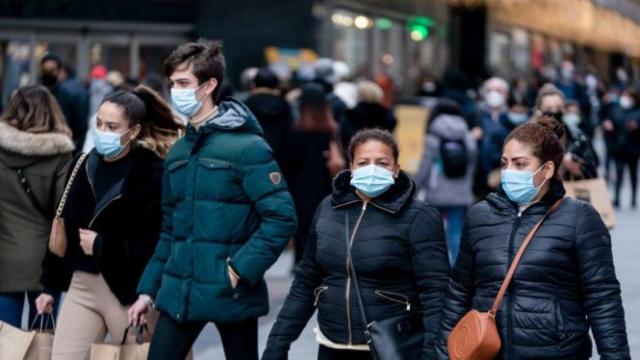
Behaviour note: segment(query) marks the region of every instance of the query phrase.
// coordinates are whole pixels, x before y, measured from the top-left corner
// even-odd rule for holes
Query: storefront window
[[[510,60],[510,49],[511,41],[509,36],[502,32],[492,31],[490,35],[489,52],[489,63],[493,73],[500,76],[508,77],[511,65]]]
[[[30,77],[31,55],[31,48],[29,40],[13,40],[11,41],[0,41],[0,49],[2,54],[0,66],[0,81],[2,84],[2,107],[6,106],[14,90],[29,83]]]
[[[512,52],[513,66],[516,71],[522,73],[528,70],[530,66],[529,39],[528,33],[524,29],[514,28],[511,33],[512,37]]]
[[[122,45],[113,45],[103,42],[95,42],[91,44],[91,61],[92,65],[100,64],[105,66],[108,71],[118,71],[125,77],[129,76],[130,57],[129,55],[130,51],[128,46]]]

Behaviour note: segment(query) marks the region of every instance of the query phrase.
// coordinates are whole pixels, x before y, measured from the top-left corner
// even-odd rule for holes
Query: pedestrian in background
[[[637,90],[633,88],[627,88],[622,92],[618,106],[611,108],[608,117],[603,126],[605,133],[613,135],[609,149],[612,156],[615,161],[616,169],[616,176],[614,206],[619,209],[620,203],[620,194],[625,174],[625,169],[629,169],[630,180],[631,184],[631,206],[635,209],[637,205],[638,163],[640,156],[640,100]]]
[[[566,100],[562,92],[552,84],[545,84],[540,90],[536,99],[535,112],[537,116],[543,115],[553,118],[565,127],[564,135],[567,140],[564,140],[566,153],[562,163],[564,174],[562,175],[565,180],[576,179],[592,179],[598,177],[598,170],[599,160],[589,140],[579,127],[565,121]]]
[[[480,131],[472,128],[472,132],[479,141],[479,149],[478,168],[475,187],[478,198],[483,198],[490,192],[495,190],[498,186],[495,175],[500,167],[500,150],[508,132],[505,125],[509,124],[507,101],[509,94],[509,84],[503,79],[496,76],[485,81],[481,89],[481,93],[484,100],[480,105],[478,117]]]
[[[88,93],[85,87],[73,76],[73,72],[63,64],[59,57],[53,54],[47,54],[40,60],[41,84],[47,87],[56,98],[65,116],[68,125],[71,129],[76,149],[78,152],[82,149],[88,127],[89,119],[89,102]]]
[[[287,155],[284,170],[291,194],[295,204],[298,221],[298,225],[295,236],[295,262],[298,263],[302,257],[306,240],[314,213],[321,201],[331,193],[331,184],[333,177],[344,168],[345,163],[338,145],[337,136],[338,127],[333,118],[328,100],[321,86],[313,82],[302,86],[302,92],[300,98],[300,117],[287,137],[286,150]],[[334,168],[331,161],[336,161],[332,158],[337,156],[341,166]]]
[[[56,203],[62,193],[66,173],[74,148],[70,130],[66,123],[62,111],[53,95],[44,86],[35,85],[19,88],[12,97],[7,107],[0,118],[0,190],[0,223],[2,227],[0,234],[0,319],[16,327],[21,326],[25,295],[28,301],[29,324],[32,324],[36,314],[35,299],[42,289],[39,281],[42,261],[46,250]]]
[[[292,124],[292,113],[289,105],[280,94],[279,86],[280,82],[276,74],[267,68],[261,68],[257,73],[252,83],[251,94],[246,101],[247,106],[255,116],[263,130],[265,139],[273,151],[276,160],[279,166],[283,167],[283,160],[286,155],[284,148],[286,140]]]
[[[470,131],[459,106],[451,100],[442,99],[431,111],[419,169],[415,179],[417,186],[419,198],[438,209],[445,220],[449,252],[449,258],[452,266],[455,262],[459,247],[463,223],[468,207],[474,203],[473,184],[478,152],[477,144]]]
[[[442,220],[437,211],[422,201],[414,198],[415,185],[412,179],[400,169],[398,162],[399,147],[389,132],[378,129],[369,129],[359,133],[353,138],[349,149],[350,169],[340,173],[334,180],[332,195],[324,199],[316,211],[308,237],[304,255],[297,269],[292,286],[269,336],[263,359],[286,359],[291,343],[296,340],[317,308],[319,328],[315,330],[319,345],[318,360],[373,359],[366,339],[361,310],[366,314],[366,321],[371,322],[410,313],[418,317],[424,325],[423,350],[417,349],[416,356],[427,360],[435,357],[435,345],[444,288],[448,282],[449,266]],[[354,286],[359,286],[364,308],[360,308]],[[356,274],[349,269],[351,263]]]
[[[340,132],[343,148],[347,149],[350,141],[360,130],[377,128],[393,132],[396,126],[397,121],[393,114],[388,108],[383,105],[383,92],[379,85],[371,81],[362,81],[357,84],[357,97],[358,101],[355,108],[348,110],[346,115],[340,123]]]
[[[121,339],[128,324],[127,306],[135,301],[137,283],[158,239],[161,225],[161,195],[163,160],[181,130],[169,107],[156,93],[145,87],[139,87],[132,91],[117,91],[104,99],[97,112],[96,148],[85,159],[67,194],[63,214],[68,244],[65,256],[60,258],[47,251],[43,265],[42,282],[45,291],[36,300],[39,313],[50,313],[54,302],[53,295],[61,291],[68,291],[63,303],[52,349],[52,359],[57,360],[88,359],[91,343],[104,341],[107,332],[114,339]]]
[[[587,359],[591,357],[591,343],[589,331],[593,332],[600,357],[604,359],[630,359],[619,283],[616,277],[611,248],[610,235],[596,210],[588,203],[567,197],[544,221],[521,258],[505,298],[495,317],[502,345],[498,359]],[[447,360],[447,338],[452,328],[469,310],[487,311],[491,307],[514,256],[528,234],[553,205],[566,195],[558,170],[562,165],[564,150],[559,138],[563,137],[565,128],[549,117],[536,122],[524,124],[514,130],[505,141],[502,157],[502,177],[500,189],[472,207],[466,219],[459,256],[448,288],[440,335],[439,357]]]

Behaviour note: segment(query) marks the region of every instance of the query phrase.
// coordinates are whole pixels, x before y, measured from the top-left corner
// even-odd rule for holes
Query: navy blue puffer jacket
[[[445,289],[449,278],[449,267],[442,220],[436,210],[419,200],[413,198],[415,186],[412,179],[402,172],[395,184],[387,192],[367,203],[363,203],[349,183],[351,172],[345,171],[335,178],[333,195],[325,199],[318,207],[303,258],[296,271],[296,276],[286,300],[271,331],[263,359],[286,359],[290,344],[298,337],[317,307],[319,328],[328,339],[337,344],[365,344],[364,331],[352,280],[347,272],[345,228],[347,216],[350,233],[356,232],[351,247],[353,262],[358,277],[368,322],[404,314],[407,310],[421,312],[426,332],[423,359],[435,358],[435,346]]]
[[[587,203],[567,197],[553,214],[544,222],[526,250],[496,317],[502,344],[498,359],[587,359],[591,356],[590,327],[593,332],[601,359],[630,359],[619,283],[615,274],[609,233],[595,209]],[[460,252],[447,293],[439,349],[440,358],[446,359],[446,340],[450,330],[468,310],[489,311],[515,253],[528,233],[553,203],[565,194],[562,183],[554,181],[550,190],[541,201],[522,211],[508,199],[502,190],[489,196],[470,210],[464,227]]]

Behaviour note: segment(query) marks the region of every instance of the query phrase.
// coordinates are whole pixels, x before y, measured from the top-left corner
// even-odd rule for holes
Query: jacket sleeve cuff
[[[92,249],[94,257],[99,259],[101,255],[102,251],[103,241],[103,237],[99,234],[98,234],[95,239],[93,245],[93,249]]]
[[[234,273],[238,275],[238,278],[242,280],[247,282],[253,286],[257,284],[262,280],[264,273],[254,266],[250,266],[248,263],[241,258],[235,258],[233,259],[229,259],[227,263],[229,267]]]

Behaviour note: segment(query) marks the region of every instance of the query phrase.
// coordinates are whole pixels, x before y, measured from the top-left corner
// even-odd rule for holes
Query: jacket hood
[[[536,213],[540,212],[541,213],[545,212],[550,207],[559,199],[565,196],[566,192],[562,182],[558,180],[553,179],[550,183],[549,191],[545,194],[541,200],[530,207],[531,211]],[[496,192],[492,193],[487,196],[487,202],[493,207],[501,211],[517,211],[518,205],[512,202],[507,196],[501,185]]]
[[[0,158],[7,166],[14,167],[26,166],[31,163],[38,161],[40,157],[53,156],[72,152],[75,148],[72,139],[68,135],[59,133],[31,133],[19,130],[5,122],[0,122],[0,151]]]
[[[218,112],[216,116],[206,121],[202,126],[201,130],[204,132],[208,132],[213,130],[226,131],[235,131],[254,134],[263,136],[263,131],[256,118],[246,105],[236,99],[231,97],[228,97],[218,104]],[[193,129],[191,125],[189,129]]]
[[[370,203],[380,209],[393,214],[397,213],[405,207],[413,197],[415,190],[415,182],[403,171],[401,171],[395,183],[386,192],[370,201]],[[362,201],[355,192],[356,189],[350,184],[351,174],[351,170],[344,170],[335,177],[333,183],[333,189],[331,197],[331,203],[334,208],[342,207],[351,204]]]
[[[434,135],[440,138],[444,138],[454,140],[460,140],[465,138],[469,131],[466,121],[461,116],[444,114],[436,117],[430,127],[430,132]]]

